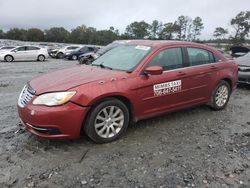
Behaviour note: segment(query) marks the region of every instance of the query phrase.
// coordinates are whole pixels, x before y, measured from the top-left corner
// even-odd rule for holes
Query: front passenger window
[[[25,51],[27,49],[24,47],[20,47],[15,49],[17,50],[15,51]]]
[[[162,51],[153,57],[153,58],[148,65],[148,67],[151,66],[161,66],[165,72],[166,69],[167,70],[171,70],[181,68],[183,67],[183,63],[182,50],[181,48],[171,48]]]

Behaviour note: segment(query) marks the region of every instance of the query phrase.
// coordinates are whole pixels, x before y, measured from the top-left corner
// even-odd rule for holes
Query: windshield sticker
[[[138,45],[134,48],[138,49],[148,51],[150,48],[151,47]]]
[[[154,85],[153,88],[154,92],[154,96],[158,96],[170,94],[174,93],[179,92],[181,91],[181,87],[182,83],[181,80],[177,80],[175,81],[167,82]]]

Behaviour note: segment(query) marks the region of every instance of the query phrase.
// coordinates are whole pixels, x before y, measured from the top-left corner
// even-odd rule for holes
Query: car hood
[[[12,49],[11,50],[7,49],[2,49],[4,50],[0,50],[0,54],[3,54],[10,53]]]
[[[78,86],[92,82],[93,82],[120,75],[123,72],[119,71],[111,70],[89,65],[79,65],[71,68],[64,69],[57,71],[45,74],[35,78],[30,81],[29,84],[35,92],[37,96],[38,95],[43,93],[59,91],[65,91]]]
[[[249,66],[250,68],[250,59],[248,59],[241,57],[243,58],[239,58],[235,60],[238,65],[243,66]]]

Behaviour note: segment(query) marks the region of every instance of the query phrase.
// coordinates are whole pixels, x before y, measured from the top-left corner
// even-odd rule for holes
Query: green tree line
[[[87,44],[92,44],[105,45],[115,40],[124,39],[139,39],[172,40],[199,41],[199,37],[204,29],[202,18],[196,16],[193,20],[191,17],[182,15],[177,18],[174,22],[169,22],[165,23],[155,20],[151,23],[148,23],[144,21],[135,21],[127,26],[124,33],[120,33],[118,29],[111,27],[105,30],[98,30],[93,27],[88,27],[84,25],[77,27],[69,31],[62,27],[53,27],[47,30],[43,30],[36,28],[25,29],[13,28],[4,33],[0,28],[0,39],[11,39],[16,40],[40,42],[44,41],[49,42],[55,42]],[[234,33],[230,36],[227,28],[219,27],[215,28],[213,35],[216,39],[216,41],[224,41],[236,44],[243,43],[248,40],[250,28],[250,11],[244,11],[246,12],[241,12],[231,19],[230,23],[234,31]]]

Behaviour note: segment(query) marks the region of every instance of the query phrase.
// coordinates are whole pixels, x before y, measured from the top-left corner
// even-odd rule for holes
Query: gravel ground
[[[84,136],[80,140],[70,141],[62,141],[48,140],[39,138],[19,129],[19,121],[17,113],[16,104],[19,93],[26,82],[37,75],[60,68],[73,66],[77,62],[51,59],[46,62],[30,62],[0,63],[0,120],[0,187],[132,187],[250,187],[250,87],[241,86],[234,92],[226,109],[217,113],[206,106],[197,107],[142,121],[130,127],[126,134],[118,141],[102,145],[97,145],[90,141]]]

